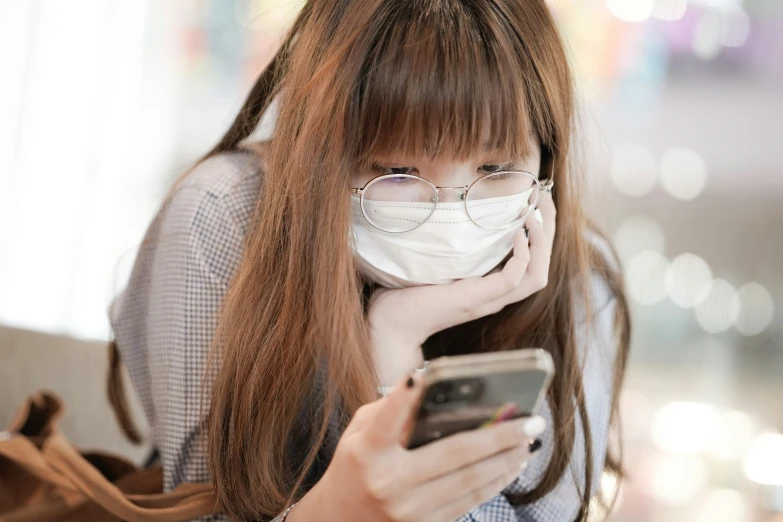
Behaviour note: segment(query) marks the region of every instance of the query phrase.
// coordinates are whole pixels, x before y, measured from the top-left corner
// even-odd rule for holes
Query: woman
[[[144,405],[162,459],[167,490],[184,481],[213,481],[223,510],[235,520],[266,520],[279,515],[289,521],[584,520],[604,467],[619,472],[618,464],[607,455],[607,439],[628,351],[629,321],[621,278],[609,246],[581,210],[578,165],[569,167],[575,119],[572,80],[562,43],[544,0],[321,0],[306,4],[278,54],[258,79],[237,119],[218,145],[177,184],[146,234],[128,289],[115,301],[111,313],[117,344]],[[421,384],[409,371],[438,355],[532,347],[542,347],[552,354],[557,370],[540,416],[452,436],[409,452],[400,443]],[[274,97],[277,117],[270,140],[258,140],[259,121]]]

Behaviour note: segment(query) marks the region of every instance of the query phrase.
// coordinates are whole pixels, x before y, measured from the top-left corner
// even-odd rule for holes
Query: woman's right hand
[[[503,422],[491,427],[458,433],[412,450],[403,447],[422,384],[413,377],[413,386],[408,386],[405,378],[385,397],[362,407],[357,411],[342,436],[326,473],[289,514],[288,522],[324,521],[435,522],[450,522],[498,494],[518,476],[530,458],[529,443],[544,431],[545,421],[539,416]]]

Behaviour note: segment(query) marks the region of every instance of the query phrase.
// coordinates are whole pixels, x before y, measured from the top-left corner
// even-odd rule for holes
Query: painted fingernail
[[[532,442],[529,446],[529,451],[530,453],[534,453],[541,449],[541,448],[543,444],[542,440],[540,438],[536,438],[533,443]]]
[[[529,437],[535,437],[539,435],[544,431],[546,423],[542,417],[538,416],[534,416],[526,419],[517,425],[517,428],[519,432]]]
[[[526,227],[524,227],[524,233],[527,239],[528,238],[529,240],[529,229]]]
[[[540,209],[536,209],[534,212],[535,219],[540,223],[543,224],[543,217],[541,212]]]
[[[406,386],[409,388],[411,388],[413,387],[415,382],[412,376],[410,376],[406,382]]]

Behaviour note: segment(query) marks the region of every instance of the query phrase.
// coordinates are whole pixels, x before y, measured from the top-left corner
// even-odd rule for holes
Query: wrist
[[[323,478],[303,496],[289,512],[285,522],[310,522],[317,520],[320,522],[339,522],[335,517],[335,510],[331,509],[330,504],[322,494],[323,484]]]
[[[390,342],[373,344],[374,358],[379,381],[382,386],[393,386],[402,376],[410,373],[416,369],[424,366],[424,360],[422,351],[420,346],[413,346],[401,345]]]

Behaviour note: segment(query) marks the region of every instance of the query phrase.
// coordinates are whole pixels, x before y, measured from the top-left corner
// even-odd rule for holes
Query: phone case
[[[424,389],[407,446],[412,449],[457,432],[489,426],[509,419],[532,415],[537,412],[544,397],[554,372],[554,365],[550,354],[542,349],[524,349],[518,350],[444,357],[431,361],[426,368],[424,378]]]

